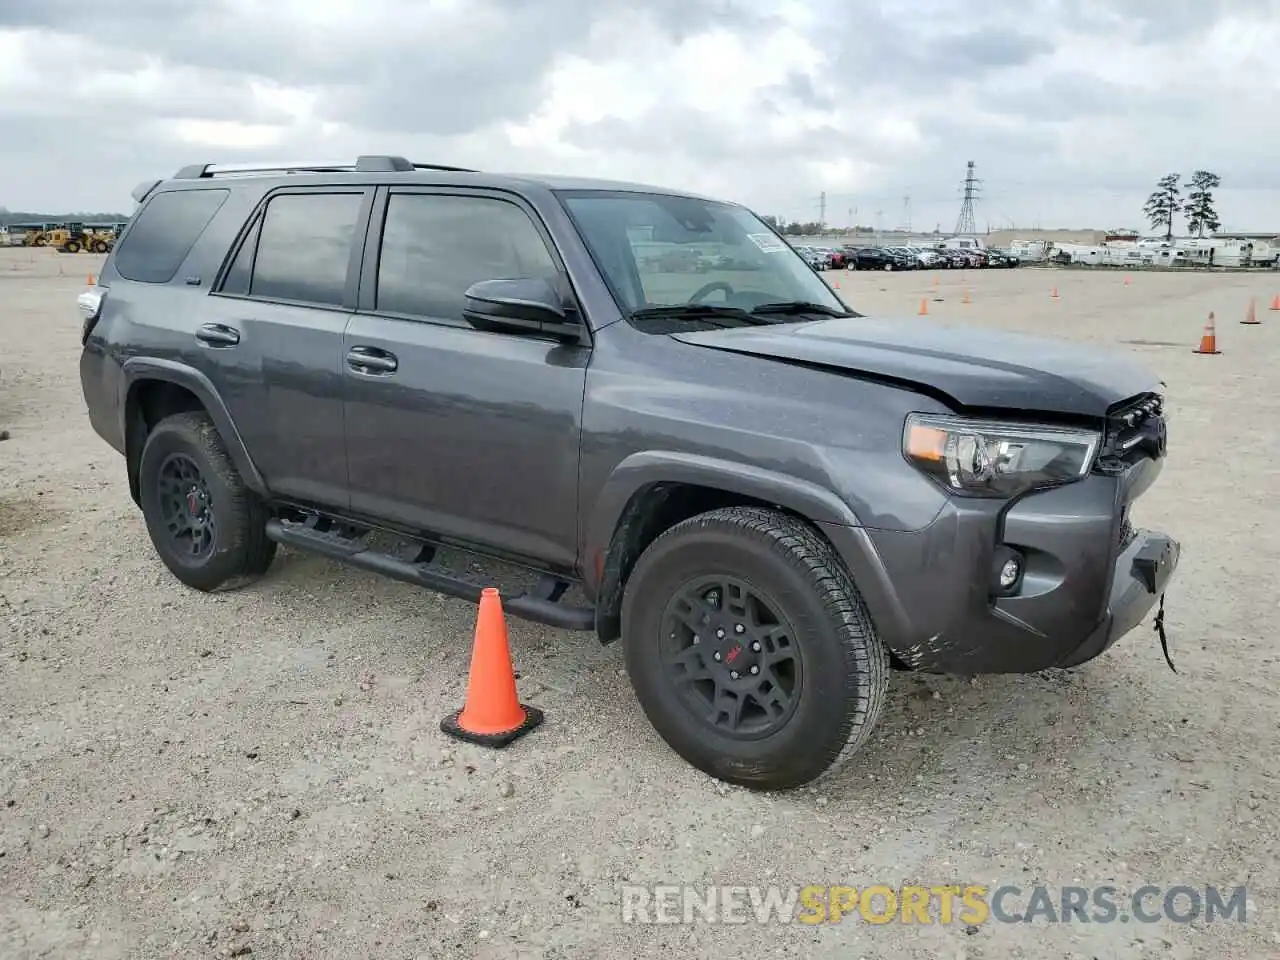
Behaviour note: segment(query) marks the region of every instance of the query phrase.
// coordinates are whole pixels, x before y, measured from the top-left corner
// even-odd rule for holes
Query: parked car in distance
[[[805,245],[796,245],[793,248],[810,267],[819,271],[827,269],[828,259],[823,252],[811,246]]]
[[[847,253],[846,260],[846,270],[850,271],[859,270],[886,270],[901,269],[898,257],[879,247],[862,247],[850,249]]]
[[[994,267],[1011,268],[1019,266],[1022,263],[1020,258],[1006,249],[998,248],[986,248],[988,266]]]
[[[619,644],[641,710],[677,755],[713,777],[759,790],[796,787],[833,770],[868,741],[885,707],[890,670],[973,675],[1072,667],[1095,659],[1160,605],[1181,549],[1171,536],[1133,526],[1129,508],[1157,481],[1168,453],[1161,380],[1127,353],[1011,333],[869,318],[851,308],[759,217],[741,205],[649,186],[581,178],[501,175],[377,154],[345,164],[194,164],[134,190],[138,210],[77,305],[82,315],[80,381],[91,428],[119,454],[127,489],[160,560],[183,585],[207,593],[264,577],[280,544],[473,603],[498,586],[506,613]],[[329,605],[334,622],[362,626],[361,597],[290,589],[300,603]],[[440,546],[513,564],[511,575],[438,562]],[[620,755],[637,744],[626,726],[608,732]],[[269,627],[244,623],[264,635],[264,656],[274,656]],[[721,255],[735,266],[698,272]],[[423,647],[421,669],[437,667]]]
[[[844,269],[846,263],[847,255],[843,247],[826,250],[828,258],[828,264],[827,269]]]

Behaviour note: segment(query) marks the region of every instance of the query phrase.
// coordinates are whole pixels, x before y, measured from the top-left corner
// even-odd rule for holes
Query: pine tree
[[[1219,176],[1206,170],[1195,170],[1189,182],[1190,190],[1187,201],[1183,208],[1188,224],[1189,232],[1203,238],[1206,229],[1213,233],[1222,228],[1214,206],[1213,190],[1220,186],[1221,180]]]
[[[1174,217],[1182,207],[1179,185],[1181,174],[1171,173],[1158,180],[1157,189],[1149,197],[1144,206],[1144,211],[1153,229],[1164,227],[1167,241],[1172,239]]]

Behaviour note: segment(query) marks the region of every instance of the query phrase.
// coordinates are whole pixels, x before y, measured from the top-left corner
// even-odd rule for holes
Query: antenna
[[[904,231],[909,234],[911,231],[910,195],[903,197],[904,209]]]
[[[964,182],[964,195],[960,214],[955,231],[955,235],[972,235],[977,233],[974,215],[974,201],[978,196],[980,180],[975,177],[975,162],[971,160],[967,162],[966,176]]]
[[[826,198],[826,194],[824,190],[820,195],[819,200],[819,224],[820,230],[825,230]]]

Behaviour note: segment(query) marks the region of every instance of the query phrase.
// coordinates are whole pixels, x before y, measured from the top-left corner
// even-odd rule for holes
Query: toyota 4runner
[[[444,570],[436,549],[449,546],[535,570],[542,577],[532,590],[503,592],[508,614],[621,641],[636,697],[657,731],[687,762],[723,780],[758,788],[795,787],[833,768],[865,742],[882,709],[891,669],[976,675],[1075,666],[1095,657],[1148,616],[1179,560],[1176,541],[1130,524],[1130,505],[1158,478],[1167,449],[1160,381],[1129,359],[1054,341],[869,318],[849,309],[789,245],[745,207],[668,190],[606,181],[502,175],[369,155],[352,164],[194,165],[134,191],[139,206],[92,288],[82,294],[82,387],[93,428],[125,458],[129,485],[159,556],[181,583],[204,592],[265,574],[280,543],[473,602],[487,583]],[[680,252],[694,249],[717,264],[708,276]]]

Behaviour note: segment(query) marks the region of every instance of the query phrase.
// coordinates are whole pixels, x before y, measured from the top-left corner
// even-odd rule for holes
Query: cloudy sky
[[[1274,105],[1280,92],[1280,0],[849,0],[200,0],[0,0],[0,207],[49,211],[132,209],[129,191],[137,182],[197,161],[344,159],[369,151],[502,171],[578,173],[644,181],[723,196],[790,219],[816,219],[824,190],[827,222],[899,226],[955,228],[966,161],[973,159],[982,182],[977,225],[1142,227],[1141,204],[1160,175],[1206,167],[1223,177],[1218,210],[1227,229],[1280,229],[1280,129]]]

